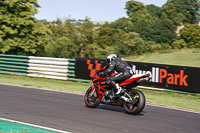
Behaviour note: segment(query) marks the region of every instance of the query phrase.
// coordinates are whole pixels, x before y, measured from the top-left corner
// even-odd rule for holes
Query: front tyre
[[[133,115],[137,115],[138,114],[144,109],[146,101],[145,98],[145,96],[142,91],[134,89],[134,90],[129,91],[128,93],[131,97],[132,98],[132,102],[130,103],[125,104],[123,105],[126,112]]]
[[[87,107],[93,108],[97,107],[100,103],[100,98],[98,93],[96,89],[93,95],[91,95],[92,93],[92,87],[91,87],[89,88],[88,89],[85,94],[84,99],[85,103]]]

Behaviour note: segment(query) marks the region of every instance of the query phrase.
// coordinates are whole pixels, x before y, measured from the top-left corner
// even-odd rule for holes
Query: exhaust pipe
[[[137,80],[137,83],[140,84],[145,82],[149,82],[150,81],[150,77],[144,77],[146,78],[141,78]]]

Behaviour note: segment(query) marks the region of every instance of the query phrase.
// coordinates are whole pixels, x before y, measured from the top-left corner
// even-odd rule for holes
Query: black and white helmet
[[[107,56],[107,63],[109,64],[111,61],[116,59],[117,57],[117,55],[115,54],[111,54]]]

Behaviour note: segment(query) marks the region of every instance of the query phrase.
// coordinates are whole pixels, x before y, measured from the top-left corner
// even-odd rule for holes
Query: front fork
[[[96,89],[93,85],[92,89],[93,89],[91,93],[89,95],[90,97],[93,96]]]
[[[94,94],[97,89],[97,95],[98,97],[98,94],[101,101],[102,97],[104,94],[98,89],[93,85],[92,86],[92,91],[89,95],[90,97],[94,95]]]

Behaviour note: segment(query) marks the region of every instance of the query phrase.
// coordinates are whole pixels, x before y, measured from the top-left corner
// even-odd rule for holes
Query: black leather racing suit
[[[102,73],[105,75],[107,75],[113,72],[114,70],[118,72],[119,73],[115,75],[107,78],[107,83],[114,87],[115,90],[117,90],[116,85],[117,82],[124,81],[129,78],[134,74],[131,68],[126,61],[125,61],[121,58],[116,58],[116,59],[112,61],[109,63],[109,67]]]

